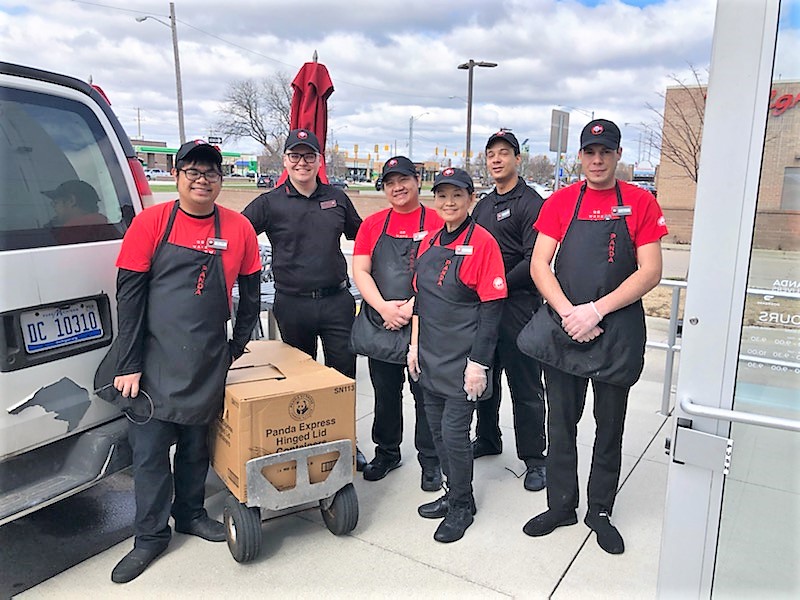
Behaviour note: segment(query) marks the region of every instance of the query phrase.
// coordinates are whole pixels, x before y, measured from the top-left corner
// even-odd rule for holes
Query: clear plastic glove
[[[419,365],[418,352],[418,345],[409,345],[407,356],[407,364],[410,378],[415,382],[419,381],[419,377],[421,372]]]
[[[464,374],[464,384],[463,388],[467,395],[467,399],[474,402],[484,393],[487,387],[487,373],[488,367],[485,366],[468,359]]]
[[[575,306],[567,313],[562,317],[562,327],[570,337],[576,341],[585,342],[595,338],[603,331],[599,326],[602,316],[597,309],[593,302],[587,303]]]

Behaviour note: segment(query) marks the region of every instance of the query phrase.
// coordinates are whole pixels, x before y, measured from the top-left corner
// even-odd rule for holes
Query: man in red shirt
[[[171,535],[168,519],[174,517],[176,531],[220,542],[226,538],[223,524],[210,518],[203,506],[209,459],[207,442],[208,426],[222,408],[226,375],[231,362],[241,355],[260,312],[260,260],[255,230],[243,215],[214,204],[222,186],[221,155],[216,148],[199,140],[182,145],[176,155],[177,201],[149,207],[135,218],[125,236],[117,262],[119,270],[117,289],[119,335],[115,341],[116,367],[113,385],[122,397],[115,399],[128,415],[136,505],[134,549],[121,560],[111,573],[112,582],[125,583],[140,575],[155,558],[167,548]],[[227,322],[230,318],[232,285],[238,279],[241,297],[231,341],[227,340]],[[176,442],[173,474],[170,468],[170,447]]]
[[[578,500],[576,433],[585,402],[588,381],[592,380],[596,431],[588,488],[588,509],[584,522],[596,532],[598,545],[609,554],[623,553],[624,540],[610,521],[620,474],[622,437],[629,391],[642,372],[646,337],[642,296],[658,284],[662,270],[661,239],[667,232],[663,215],[654,197],[647,191],[616,180],[615,171],[622,154],[620,130],[612,121],[601,119],[591,121],[582,131],[579,156],[585,180],[554,193],[544,205],[534,227],[539,231],[531,262],[531,275],[547,304],[539,310],[517,339],[521,350],[543,363],[548,399],[547,511],[529,520],[522,530],[530,536],[544,536],[561,526],[576,524]],[[554,273],[550,267],[557,250]]]
[[[363,470],[364,479],[370,481],[380,480],[401,464],[400,446],[403,429],[402,395],[405,379],[407,347],[410,341],[410,323],[414,302],[412,280],[415,260],[420,243],[428,233],[440,229],[444,223],[434,210],[426,209],[419,201],[419,175],[412,161],[402,155],[386,160],[382,173],[383,190],[391,206],[365,219],[356,235],[353,262],[353,276],[364,301],[351,333],[351,345],[357,353],[367,356],[371,381],[375,392],[375,407],[372,436],[376,446],[375,457]],[[417,382],[409,380],[416,410],[415,439],[418,460],[422,468],[421,488],[426,491],[436,491],[442,486],[441,471],[425,413],[421,391]]]

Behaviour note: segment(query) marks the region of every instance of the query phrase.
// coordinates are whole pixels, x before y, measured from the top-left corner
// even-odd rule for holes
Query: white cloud
[[[414,123],[415,159],[428,158],[436,145],[455,151],[465,147],[465,143],[467,73],[455,67],[470,58],[500,63],[496,69],[474,69],[473,150],[480,149],[488,136],[500,126],[512,128],[522,139],[529,138],[532,152],[547,152],[551,110],[563,104],[581,110],[572,112],[570,137],[572,149],[582,124],[590,119],[583,111],[625,122],[652,121],[648,103],[657,105],[670,75],[687,76],[690,64],[704,71],[709,60],[715,5],[714,0],[665,0],[642,9],[611,0],[590,8],[574,0],[441,1],[414,0],[398,3],[317,0],[271,3],[248,0],[225,4],[206,0],[176,1],[187,136],[207,136],[228,82],[250,77],[257,78],[283,71],[292,77],[317,49],[335,84],[329,126],[343,149],[357,143],[363,148],[396,143],[398,153],[407,151],[409,117],[429,113]],[[166,0],[76,2],[64,0],[41,0],[21,6],[0,0],[0,55],[5,60],[92,79],[104,88],[128,133],[135,136],[140,125],[145,136],[177,144],[175,81],[170,30],[152,19],[138,24],[133,17],[149,14],[168,22]],[[242,139],[236,150],[253,151],[252,143]],[[623,129],[623,136],[637,136],[636,131]]]

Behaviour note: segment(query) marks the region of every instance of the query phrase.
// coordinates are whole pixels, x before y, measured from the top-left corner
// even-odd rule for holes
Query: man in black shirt
[[[346,261],[340,247],[341,234],[353,241],[361,223],[361,219],[347,195],[341,190],[321,182],[317,175],[321,166],[319,141],[311,130],[296,129],[291,131],[285,144],[283,162],[289,178],[273,190],[257,197],[242,212],[252,223],[258,235],[265,231],[272,245],[272,268],[276,290],[273,310],[283,341],[315,358],[317,349],[317,338],[321,338],[326,364],[351,378],[355,378],[356,355],[349,350],[349,339],[355,312],[355,301],[350,292]],[[359,467],[363,467],[363,457],[359,456]]]
[[[499,408],[501,400],[501,371],[505,369],[512,400],[517,456],[526,463],[525,490],[538,491],[546,486],[545,459],[545,406],[541,367],[538,362],[523,354],[516,345],[517,336],[542,301],[530,277],[530,261],[536,236],[533,226],[544,200],[517,175],[521,159],[519,143],[513,133],[502,130],[490,136],[486,146],[487,167],[496,185],[495,189],[478,203],[473,212],[474,220],[489,231],[498,242],[504,261],[509,295],[504,304],[494,364],[493,396],[478,402],[476,436],[473,445],[474,458],[502,453],[502,444],[499,423]]]

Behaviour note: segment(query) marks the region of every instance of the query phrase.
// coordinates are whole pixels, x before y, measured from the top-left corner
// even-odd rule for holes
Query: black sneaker
[[[207,516],[203,516],[186,523],[179,524],[176,520],[175,527],[175,531],[181,533],[197,536],[208,541],[217,542],[221,542],[226,540],[226,532],[224,524],[214,520]]]
[[[395,459],[390,459],[382,457],[376,457],[363,468],[363,478],[368,481],[376,481],[382,479],[392,470],[397,468],[401,465],[401,461],[399,458]]]
[[[358,447],[356,447],[356,469],[358,472],[362,472],[367,464],[367,461],[365,457]]]
[[[473,460],[484,456],[497,455],[502,454],[502,444],[495,445],[483,438],[477,438],[472,440],[471,444],[473,455]]]
[[[577,517],[574,511],[561,512],[552,510],[547,510],[528,521],[523,528],[523,532],[528,535],[534,537],[538,537],[550,534],[557,528],[563,526],[573,525],[577,523]]]
[[[446,492],[444,495],[431,502],[418,506],[418,513],[421,517],[433,519],[438,518],[442,518],[446,516],[450,508],[449,499],[449,492]],[[473,516],[476,514],[476,505],[473,498],[470,499],[470,511]]]
[[[421,489],[424,491],[436,491],[442,488],[442,477],[441,468],[437,465],[435,466],[422,466],[421,485]]]
[[[472,507],[468,506],[454,506],[449,509],[444,519],[440,524],[434,534],[434,539],[442,543],[450,543],[458,540],[462,538],[466,530],[474,521]]]
[[[610,554],[622,554],[624,551],[624,542],[622,537],[616,528],[610,522],[610,515],[604,511],[594,513],[592,512],[587,513],[584,522],[589,528],[595,531],[598,545],[605,551]]]
[[[165,550],[166,546],[159,549],[135,548],[128,553],[114,568],[111,574],[111,580],[116,583],[126,583],[131,581],[144,572],[151,562],[161,554]]]
[[[540,491],[546,487],[546,467],[543,465],[528,466],[524,479],[524,488],[529,491]]]

